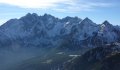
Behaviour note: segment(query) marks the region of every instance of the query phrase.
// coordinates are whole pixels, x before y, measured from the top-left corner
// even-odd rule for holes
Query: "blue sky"
[[[15,18],[19,18],[27,14],[28,12],[33,13],[37,13],[39,15],[44,15],[42,14],[47,13],[55,16],[61,18],[68,16],[77,16],[83,19],[86,17],[88,17],[94,21],[95,23],[100,24],[105,20],[108,20],[111,24],[116,25],[120,25],[120,0],[0,0],[0,25],[1,25],[10,19]]]

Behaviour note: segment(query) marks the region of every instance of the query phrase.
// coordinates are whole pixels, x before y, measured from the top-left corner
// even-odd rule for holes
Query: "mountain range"
[[[61,19],[53,16],[49,14],[45,14],[40,16],[35,13],[29,13],[24,16],[18,19],[11,19],[7,21],[7,22],[0,26],[0,62],[2,62],[2,64],[0,64],[0,70],[89,70],[111,70],[109,69],[115,70],[120,69],[119,66],[119,62],[120,54],[119,56],[120,48],[120,26],[115,26],[110,23],[106,20],[102,23],[101,24],[95,23],[90,19],[87,16],[84,20],[78,17],[71,17],[67,16],[67,17]],[[114,64],[114,67],[109,66]],[[112,63],[111,60],[115,60]],[[117,61],[117,65],[115,64]]]
[[[8,21],[0,27],[0,47],[3,48],[8,47],[8,46],[13,48],[14,49],[16,47],[11,47],[15,45],[16,45],[20,47],[56,47],[63,46],[63,48],[65,44],[70,43],[68,44],[72,47],[74,46],[79,48],[80,47],[96,47],[104,44],[108,44],[114,42],[120,42],[120,27],[118,26],[114,26],[107,21],[105,21],[101,24],[97,24],[93,22],[93,21],[88,18],[83,19],[76,17],[70,17],[68,16],[64,18],[60,19],[48,14],[44,14],[43,16],[38,16],[37,14],[33,13],[34,14],[29,13],[28,14],[24,16],[19,19],[12,19]],[[104,25],[104,27],[100,27],[103,25]],[[103,30],[102,31],[102,32],[99,31]]]

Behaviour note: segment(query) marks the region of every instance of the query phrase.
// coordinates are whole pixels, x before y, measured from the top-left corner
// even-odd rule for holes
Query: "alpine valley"
[[[0,66],[0,70],[120,70],[120,26],[115,26],[110,23],[106,20],[103,23],[99,24],[94,23],[92,20],[87,17],[83,19],[76,17],[71,17],[67,16],[67,17],[61,19],[53,16],[49,14],[45,14],[41,16],[39,16],[35,13],[29,13],[24,16],[18,19],[12,19],[0,26],[0,62],[1,62]]]

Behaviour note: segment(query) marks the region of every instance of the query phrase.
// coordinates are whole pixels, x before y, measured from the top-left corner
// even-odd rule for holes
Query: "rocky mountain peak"
[[[81,24],[84,25],[94,25],[92,26],[96,25],[92,20],[87,17],[83,20],[82,20]]]
[[[105,20],[102,24],[103,24],[108,27],[113,27],[113,26],[109,21]]]
[[[112,24],[111,25],[109,21],[105,20],[102,24],[104,24],[107,31],[113,31],[114,30],[114,26]]]
[[[68,16],[60,20],[63,22],[69,22],[74,23],[78,23],[83,20],[77,17],[70,17]]]
[[[110,25],[109,21],[105,20],[103,23],[103,24],[108,25]]]
[[[36,13],[27,13],[26,15],[21,18],[28,18],[39,17]]]

